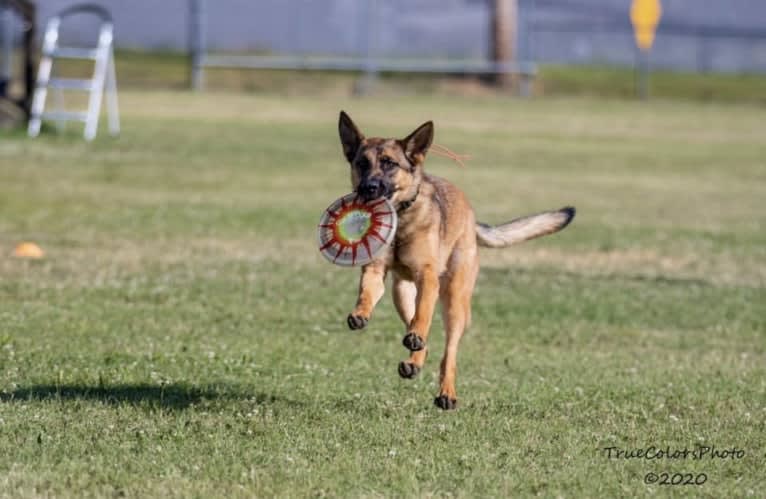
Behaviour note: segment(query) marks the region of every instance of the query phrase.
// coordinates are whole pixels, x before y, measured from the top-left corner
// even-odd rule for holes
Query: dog
[[[429,120],[403,139],[365,137],[347,114],[341,110],[338,124],[343,153],[350,166],[353,191],[365,202],[385,197],[395,206],[399,218],[394,240],[385,253],[362,267],[356,307],[347,317],[347,324],[353,330],[362,329],[368,324],[375,306],[384,294],[386,277],[389,272],[393,274],[393,302],[407,330],[402,342],[410,353],[409,358],[399,363],[398,372],[402,378],[414,378],[423,367],[428,353],[428,341],[432,318],[437,300],[441,301],[446,337],[446,347],[441,361],[439,393],[434,402],[441,409],[453,409],[458,405],[455,386],[457,354],[460,340],[471,321],[471,300],[479,268],[478,246],[500,248],[559,231],[567,226],[575,216],[575,208],[569,207],[524,217],[496,226],[476,222],[473,210],[463,192],[447,180],[425,173],[424,163],[434,136],[434,124]]]

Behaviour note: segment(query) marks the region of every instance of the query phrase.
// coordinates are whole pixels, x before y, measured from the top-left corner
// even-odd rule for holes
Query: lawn
[[[654,496],[763,497],[766,493],[766,149],[764,107],[660,100],[642,103],[586,98],[523,101],[498,97],[400,96],[354,99],[134,90],[122,93],[123,136],[86,145],[75,131],[28,140],[21,133],[0,136],[0,497],[205,497],[322,496],[589,497]],[[335,126],[342,107],[370,134],[404,135],[429,118],[436,122],[436,142],[473,157],[464,168],[436,156],[426,162],[430,172],[450,178],[468,193],[480,220],[494,224],[525,213],[573,204],[579,215],[564,232],[505,250],[484,250],[474,305],[474,325],[462,341],[457,384],[460,408],[447,413],[434,407],[442,330],[436,319],[433,354],[417,380],[400,380],[396,366],[405,356],[402,327],[387,295],[366,330],[349,332],[344,321],[355,300],[358,271],[331,266],[316,251],[315,230],[321,210],[350,189]],[[673,452],[716,447],[717,457],[624,458],[609,447],[632,452],[652,447]],[[35,240],[47,253],[42,261],[10,258],[16,243]],[[687,473],[701,485],[646,484],[652,474]]]

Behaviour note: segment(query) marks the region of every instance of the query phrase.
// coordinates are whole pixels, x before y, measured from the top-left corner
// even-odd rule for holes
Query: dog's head
[[[363,200],[367,201],[381,197],[385,197],[395,203],[409,200],[416,194],[423,175],[423,162],[433,139],[434,127],[430,121],[422,125],[404,139],[365,138],[347,114],[341,110],[339,121],[339,132],[344,154],[351,167],[351,179],[353,189]]]

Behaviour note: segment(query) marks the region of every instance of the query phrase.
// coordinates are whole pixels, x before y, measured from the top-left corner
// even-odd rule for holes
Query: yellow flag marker
[[[659,23],[662,13],[662,9],[660,0],[633,0],[631,7],[630,14],[631,21],[634,28],[634,34],[637,46],[642,50],[646,52],[651,48],[655,37],[656,28]]]
[[[19,258],[36,259],[40,259],[44,257],[44,253],[42,249],[36,244],[32,242],[23,242],[16,246],[13,253],[13,256]]]

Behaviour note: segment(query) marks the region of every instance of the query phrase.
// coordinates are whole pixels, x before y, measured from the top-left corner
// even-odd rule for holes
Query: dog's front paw
[[[420,367],[407,361],[403,361],[399,363],[398,370],[399,374],[402,378],[411,379],[417,376],[420,371]]]
[[[347,324],[351,330],[356,330],[364,328],[368,324],[368,319],[364,317],[356,315],[349,314],[347,318]]]
[[[448,395],[443,394],[435,398],[434,402],[436,406],[444,410],[454,410],[457,406],[457,399],[449,397]]]
[[[419,351],[425,349],[425,340],[415,333],[411,332],[403,337],[402,343],[408,350],[413,351]]]

